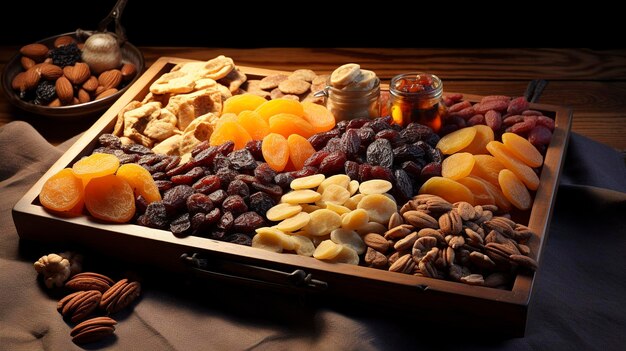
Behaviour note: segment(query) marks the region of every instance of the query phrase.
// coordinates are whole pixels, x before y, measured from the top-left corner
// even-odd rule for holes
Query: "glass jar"
[[[431,127],[435,132],[439,131],[442,125],[442,118],[446,110],[446,106],[442,103],[443,83],[437,76],[429,73],[419,72],[413,72],[398,75],[392,78],[389,89],[390,94],[388,105],[391,115],[395,123],[405,126],[412,122],[416,122]]]
[[[379,102],[380,92],[380,81],[377,76],[375,83],[371,89],[367,90],[353,90],[345,88],[341,89],[332,86],[328,83],[322,94],[326,97],[325,102],[326,107],[334,116],[337,122],[344,120],[349,120],[362,117],[371,118],[375,118],[380,116],[380,106]]]

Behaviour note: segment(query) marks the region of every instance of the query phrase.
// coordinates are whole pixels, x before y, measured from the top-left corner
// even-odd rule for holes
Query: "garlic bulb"
[[[113,35],[106,33],[97,33],[92,35],[85,41],[82,53],[82,58],[83,62],[87,63],[94,74],[99,74],[107,70],[118,68],[121,64],[121,51],[117,40]]]

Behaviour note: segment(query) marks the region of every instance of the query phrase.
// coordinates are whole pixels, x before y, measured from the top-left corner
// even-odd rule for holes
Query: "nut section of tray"
[[[151,83],[178,63],[190,60],[164,57],[154,63],[128,90],[50,169],[24,196],[13,208],[13,218],[20,237],[31,240],[76,243],[128,260],[146,262],[162,269],[176,272],[191,271],[203,276],[241,282],[254,286],[284,289],[301,292],[319,293],[320,296],[344,298],[356,302],[392,307],[403,300],[403,311],[418,310],[442,322],[473,320],[478,317],[485,323],[507,334],[523,335],[526,323],[527,308],[532,295],[533,282],[536,274],[518,274],[511,290],[502,290],[373,269],[368,267],[328,263],[308,257],[270,252],[255,248],[193,236],[178,238],[168,231],[153,229],[131,224],[105,224],[84,216],[73,218],[63,218],[51,215],[36,200],[46,179],[93,151],[99,135],[112,132],[119,111],[131,101],[140,100],[147,94]],[[555,118],[556,126],[553,137],[546,154],[534,203],[527,217],[528,225],[537,235],[528,242],[541,271],[541,256],[546,240],[571,123],[571,110],[562,107],[532,103],[532,108]],[[238,66],[251,79],[259,79],[267,75],[285,72]],[[478,102],[479,96],[465,95],[465,99]]]

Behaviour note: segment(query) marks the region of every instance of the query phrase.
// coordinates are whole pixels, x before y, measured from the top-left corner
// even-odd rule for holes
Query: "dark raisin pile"
[[[36,96],[33,103],[39,105],[46,105],[50,102],[55,99],[57,95],[54,82],[49,81],[45,80],[42,80],[37,87],[35,92]]]
[[[66,45],[50,50],[49,57],[51,57],[54,64],[61,67],[69,66],[73,65],[81,59],[81,51],[75,42],[70,44]]]

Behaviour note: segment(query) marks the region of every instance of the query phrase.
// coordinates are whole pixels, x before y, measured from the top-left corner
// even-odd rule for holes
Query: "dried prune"
[[[248,246],[251,246],[252,241],[250,237],[250,236],[247,235],[242,233],[236,233],[234,234],[228,235],[224,240],[231,243]]]
[[[276,204],[272,197],[263,191],[259,191],[249,196],[249,209],[255,212],[264,217],[265,217],[267,211]]]
[[[346,127],[346,131],[350,130],[351,129],[358,129],[362,128],[365,124],[369,122],[370,120],[369,118],[361,117],[360,118],[356,118],[349,121]]]
[[[168,222],[168,216],[165,204],[161,201],[154,201],[148,205],[144,214],[142,224],[149,227],[161,229],[167,228]]]
[[[376,118],[373,120],[371,120],[365,124],[364,125],[365,127],[369,127],[377,133],[382,130],[389,129],[390,129],[390,124],[386,122],[387,121],[381,118]]]
[[[395,180],[394,179],[394,175],[393,171],[389,168],[380,166],[372,166],[369,173],[370,177],[370,179],[379,179],[386,180],[392,183],[393,184]]]
[[[360,139],[356,130],[354,129],[348,129],[345,134],[342,135],[341,140],[341,150],[346,153],[347,157],[349,158],[354,155],[355,155],[359,152],[360,144]]]
[[[371,174],[371,172],[372,166],[366,163],[359,165],[358,178],[358,182],[363,182],[372,179]]]
[[[171,181],[167,180],[155,180],[155,183],[160,192],[162,193],[172,188],[173,187],[173,183]]]
[[[294,177],[292,176],[290,172],[284,172],[282,173],[278,173],[274,178],[274,182],[278,185],[283,189],[286,190],[290,188],[291,181],[293,181]]]
[[[327,145],[328,141],[335,137],[339,134],[337,130],[331,130],[331,131],[320,133],[315,134],[308,138],[309,143],[312,145],[315,150],[321,150]]]
[[[138,154],[143,155],[147,154],[151,154],[153,153],[151,149],[144,146],[140,144],[133,144],[135,143],[131,144],[122,145],[122,150],[127,153]]]
[[[252,170],[256,168],[256,161],[253,155],[248,150],[244,148],[245,149],[238,150],[231,152],[228,156],[232,168],[239,171]]]
[[[239,179],[235,179],[228,185],[227,192],[230,195],[238,195],[243,198],[248,198],[250,194],[250,190],[247,184],[243,181]]]
[[[346,154],[341,151],[334,151],[329,154],[321,163],[318,170],[319,172],[328,176],[334,174],[341,173],[344,169],[344,165],[347,160]]]
[[[429,139],[432,135],[436,135],[430,127],[414,122],[409,124],[405,129],[400,132],[400,136],[408,143],[414,143],[418,141],[425,141]]]
[[[349,176],[352,180],[356,180],[360,179],[358,177],[359,165],[357,162],[351,161],[346,161],[344,168],[344,173]]]
[[[191,213],[203,212],[206,213],[210,211],[215,207],[212,201],[209,196],[201,193],[195,193],[188,197],[186,203],[187,210]]]
[[[423,158],[425,153],[422,148],[413,144],[407,144],[400,146],[393,149],[394,161],[397,165],[399,165],[407,161],[415,161]]]
[[[248,206],[246,204],[244,199],[239,195],[229,195],[223,202],[221,206],[224,211],[228,211],[234,213],[232,214],[237,214],[245,212],[248,210]]]
[[[366,157],[367,163],[373,165],[377,165],[389,168],[391,168],[393,164],[393,153],[391,143],[386,139],[377,139],[368,146],[366,153]]]
[[[220,168],[222,169],[218,169],[215,175],[220,178],[221,184],[222,187],[227,188],[228,184],[235,179],[235,178],[238,174],[237,172],[231,169],[227,168]]]
[[[177,211],[185,207],[187,198],[192,195],[195,191],[191,186],[185,185],[178,185],[166,191],[163,196],[163,204],[175,211]]]
[[[434,176],[441,176],[441,174],[442,164],[437,162],[432,162],[427,164],[422,168],[420,179],[422,183]]]
[[[404,170],[400,169],[396,169],[394,172],[395,181],[394,186],[394,194],[398,202],[403,203],[407,202],[413,195],[413,188],[411,180],[408,174]]]
[[[278,184],[265,184],[254,182],[256,183],[252,183],[252,187],[256,190],[264,192],[271,196],[275,198],[282,196],[284,192],[282,187]],[[288,175],[288,178],[293,179],[292,175]],[[290,180],[289,184],[292,182]],[[285,173],[280,173],[283,174],[287,174]],[[286,186],[289,188],[289,185]]]
[[[191,216],[190,223],[191,228],[193,236],[194,235],[199,235],[209,227],[209,223],[207,223],[206,216],[204,213],[199,212]]]
[[[221,189],[218,189],[208,195],[211,200],[214,204],[216,206],[220,206],[224,200],[228,195],[225,190]]]
[[[329,151],[323,150],[319,150],[314,153],[304,162],[304,166],[310,166],[317,167],[320,165],[324,158],[326,158],[330,153]]]
[[[266,163],[262,163],[255,168],[254,173],[254,174],[258,181],[265,184],[269,184],[273,182],[275,175],[276,177],[276,172]]]
[[[209,225],[217,224],[221,217],[221,212],[220,208],[215,208],[207,213],[206,212],[205,219],[205,223]]]
[[[218,220],[217,228],[221,229],[225,231],[229,231],[232,227],[234,223],[234,216],[232,212],[225,211],[222,215],[219,221]]]
[[[421,169],[422,169],[420,165],[413,161],[407,161],[403,163],[402,164],[400,168],[405,171],[408,175],[413,177],[414,179],[418,179],[421,174]]]
[[[145,211],[149,203],[148,202],[142,195],[138,195],[135,200],[136,209],[136,213],[145,213]]]
[[[261,217],[258,213],[251,211],[240,214],[240,215],[235,218],[233,227],[232,228],[234,231],[248,233],[254,232],[256,229],[265,225],[265,221],[263,217]]]
[[[357,133],[360,139],[361,143],[361,144],[368,145],[375,140],[375,136],[376,134],[371,128],[367,127],[364,127],[357,130]]]
[[[173,220],[170,224],[170,230],[174,235],[179,236],[183,236],[189,233],[191,226],[191,222],[189,213],[183,213],[178,217]]]
[[[264,159],[262,153],[262,141],[260,140],[251,140],[246,143],[245,148],[247,150],[251,153],[253,157],[257,160],[263,161]]]

